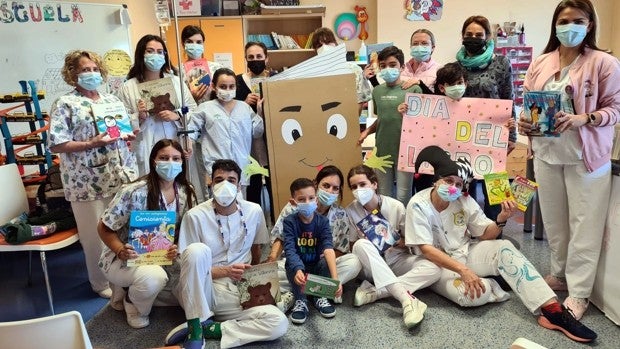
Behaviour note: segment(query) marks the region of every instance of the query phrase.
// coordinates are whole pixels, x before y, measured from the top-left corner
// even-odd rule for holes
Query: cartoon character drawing
[[[404,8],[406,12],[405,18],[411,21],[424,21],[437,20],[441,18],[441,14],[443,5],[443,1],[439,0],[405,0],[404,3]]]
[[[150,97],[152,104],[153,102],[153,107],[148,111],[151,115],[155,115],[162,111],[167,110],[173,111],[176,109],[174,105],[170,99],[170,92],[163,95],[153,96]]]
[[[129,71],[131,64],[131,58],[128,53],[120,49],[112,49],[104,54],[103,59],[103,63],[108,70],[109,75],[119,77],[125,77]]]
[[[83,18],[80,11],[79,7],[77,4],[73,4],[71,5],[72,11],[72,20],[75,24],[75,22],[83,23]]]
[[[271,282],[267,282],[266,284],[261,284],[252,286],[248,286],[247,291],[249,295],[249,299],[241,303],[242,308],[247,309],[255,306],[266,305],[275,305],[276,301],[271,293]]]
[[[558,110],[556,109],[555,100],[554,98],[550,98],[547,102],[548,104],[547,108],[545,112],[547,124],[547,128],[543,132],[546,134],[555,134],[555,115]]]
[[[542,107],[538,106],[536,102],[533,102],[529,107],[531,118],[532,124],[536,126],[533,127],[537,127],[538,125],[539,120],[539,116],[542,111]]]
[[[366,9],[366,7],[362,6],[358,6],[356,5],[354,9],[355,9],[356,13],[356,18],[359,23],[359,33],[358,38],[361,40],[366,40],[368,37],[368,33],[366,29],[366,21],[367,23],[369,17],[368,16]]]
[[[115,117],[111,115],[106,115],[104,118],[104,122],[106,127],[106,131],[108,135],[112,138],[117,138],[121,136],[121,134],[119,126],[117,125],[117,121]]]

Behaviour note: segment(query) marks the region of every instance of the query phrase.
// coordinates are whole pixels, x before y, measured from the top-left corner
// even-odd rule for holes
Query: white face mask
[[[224,102],[226,102],[230,101],[234,98],[236,94],[236,90],[235,89],[231,90],[227,90],[217,89],[216,94],[218,99]]]
[[[231,205],[237,197],[238,190],[236,185],[231,183],[227,181],[223,181],[213,185],[213,192],[214,198],[218,204],[222,206],[227,207]]]
[[[444,87],[445,91],[445,95],[449,97],[454,100],[458,100],[462,98],[465,92],[466,88],[467,87],[463,84],[456,84],[458,85],[446,86]]]
[[[354,190],[352,193],[353,195],[358,201],[362,206],[371,201],[375,193],[374,189],[370,188],[361,188]]]

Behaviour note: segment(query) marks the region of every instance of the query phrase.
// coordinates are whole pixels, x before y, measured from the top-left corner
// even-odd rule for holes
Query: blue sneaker
[[[204,349],[205,342],[202,338],[199,340],[191,340],[187,339],[183,344],[183,349]]]
[[[317,298],[315,301],[315,306],[319,311],[322,316],[326,318],[331,318],[335,316],[336,315],[336,311],[335,307],[331,304],[327,298]]]
[[[294,324],[302,324],[306,321],[308,312],[308,308],[305,300],[296,300],[292,311],[290,316],[291,320]]]
[[[187,321],[183,323],[176,327],[169,332],[165,339],[165,345],[170,346],[175,345],[181,343],[186,340],[189,334]],[[202,327],[204,327],[209,325],[214,322],[212,319],[208,319],[200,323]]]

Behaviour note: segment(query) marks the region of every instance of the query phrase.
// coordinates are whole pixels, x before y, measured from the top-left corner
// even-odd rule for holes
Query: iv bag
[[[159,25],[162,26],[166,26],[170,25],[170,11],[168,3],[168,0],[155,0],[155,11],[156,19]]]

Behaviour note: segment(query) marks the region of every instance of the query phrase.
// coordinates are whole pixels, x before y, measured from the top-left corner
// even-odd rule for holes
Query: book
[[[272,262],[255,265],[244,271],[242,279],[237,282],[237,285],[240,296],[240,303],[243,309],[247,309],[255,306],[266,305],[270,304],[274,306],[280,298],[280,287],[279,283],[277,262]]]
[[[183,65],[184,66],[185,78],[189,86],[192,90],[199,86],[203,84],[208,86],[211,82],[211,73],[206,59],[198,59],[185,62]]]
[[[96,128],[99,134],[106,132],[108,133],[104,138],[110,139],[125,138],[129,135],[134,133],[131,124],[131,120],[123,103],[119,101],[119,102],[97,104],[95,103],[91,104],[92,113],[95,121]]]
[[[557,137],[561,134],[555,130],[555,120],[554,115],[561,110],[561,93],[556,91],[529,91],[524,93],[523,109],[526,116],[532,122],[533,126],[532,130],[530,133],[531,136]]]
[[[516,176],[513,180],[511,187],[512,194],[519,210],[525,212],[528,206],[537,190],[538,185],[537,183],[526,178],[520,176]]]
[[[400,235],[378,210],[374,210],[360,221],[357,224],[357,226],[367,239],[372,242],[382,255],[389,247],[390,247],[397,243],[400,238]]]
[[[180,105],[172,79],[174,77],[167,77],[159,79],[145,82],[138,85],[141,97],[145,102],[147,106],[147,109],[150,115],[156,115],[161,111],[168,110],[173,111],[179,108]]]
[[[508,174],[507,172],[500,172],[498,173],[484,174],[484,182],[490,206],[500,204],[505,201],[512,199],[512,194]]]
[[[331,278],[313,274],[307,274],[306,283],[304,289],[304,293],[308,295],[327,298],[334,299],[340,283],[340,281]]]
[[[128,236],[128,243],[133,246],[134,250],[139,254],[139,258],[127,260],[127,267],[146,265],[172,265],[172,260],[166,258],[167,250],[173,245],[174,241],[176,222],[176,212],[172,211],[132,211],[130,215],[130,220]]]

